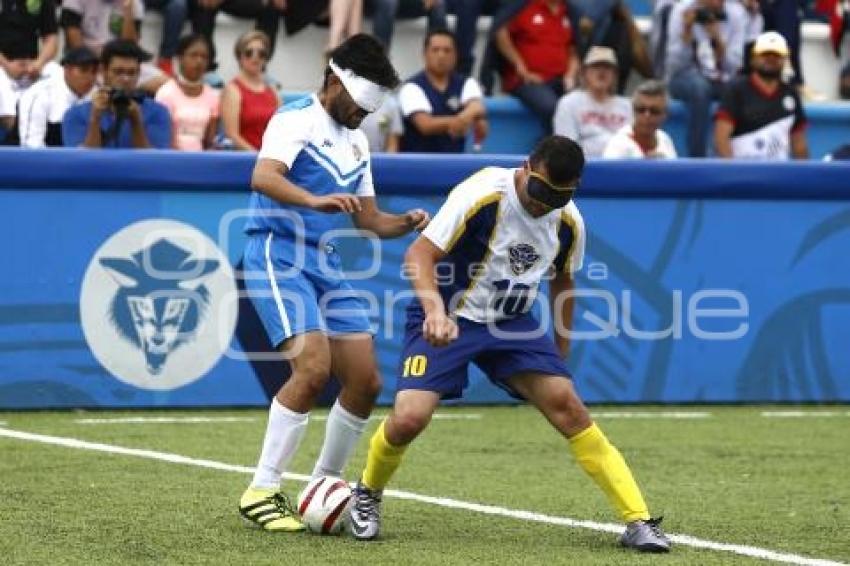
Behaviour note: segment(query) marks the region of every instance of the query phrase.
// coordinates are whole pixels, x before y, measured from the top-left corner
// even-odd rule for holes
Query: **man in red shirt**
[[[540,120],[547,132],[551,131],[551,120],[559,97],[575,86],[579,65],[572,28],[568,15],[567,6],[565,0],[527,0],[514,15],[497,29],[496,42],[499,52],[506,60],[501,76],[503,90],[520,99]]]

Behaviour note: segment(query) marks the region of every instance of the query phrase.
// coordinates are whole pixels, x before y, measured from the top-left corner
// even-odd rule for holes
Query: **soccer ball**
[[[298,511],[308,531],[320,534],[336,534],[342,530],[347,512],[352,499],[352,492],[347,482],[341,478],[329,476],[325,476],[312,479],[298,496]]]

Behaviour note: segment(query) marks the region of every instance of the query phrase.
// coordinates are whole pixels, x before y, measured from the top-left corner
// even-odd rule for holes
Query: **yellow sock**
[[[580,465],[605,493],[625,522],[650,519],[650,515],[639,488],[621,454],[608,440],[595,423],[588,428],[569,439],[572,452]]]
[[[372,490],[383,490],[400,464],[407,446],[393,446],[387,440],[385,434],[385,426],[386,420],[384,420],[371,438],[366,467],[363,473],[362,482],[366,487]]]

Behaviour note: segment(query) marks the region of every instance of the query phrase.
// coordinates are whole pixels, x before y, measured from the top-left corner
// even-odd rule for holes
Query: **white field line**
[[[654,412],[650,411],[636,412],[611,411],[607,412],[591,412],[591,416],[595,418],[616,419],[691,419],[711,418],[712,413],[708,412],[689,411],[685,412]]]
[[[803,411],[796,410],[792,411],[765,411],[761,412],[761,417],[772,418],[796,418],[819,417],[850,417],[850,411]]]
[[[218,423],[249,422],[253,422],[259,420],[255,417],[209,417],[196,416],[192,417],[129,417],[107,418],[85,418],[75,419],[74,422],[78,424],[183,424]]]
[[[127,417],[105,418],[80,418],[73,421],[78,424],[92,425],[109,424],[187,424],[255,422],[261,419],[254,417],[223,417],[217,417],[191,416],[189,417]],[[451,413],[434,413],[433,418],[439,420],[479,420],[483,416],[479,414]],[[311,416],[311,420],[324,421],[328,419],[326,415]],[[379,420],[385,418],[386,414],[371,415],[370,420]]]
[[[438,420],[479,420],[483,417],[481,414],[469,413],[434,413],[431,419]],[[382,420],[388,416],[388,414],[374,414],[369,417],[370,421]],[[310,420],[327,421],[327,415],[310,416]]]
[[[254,473],[254,468],[201,459],[196,459],[176,454],[97,443],[71,438],[51,436],[8,429],[0,429],[0,437],[4,437],[72,448],[132,456],[223,471],[250,474]],[[409,492],[394,490],[386,490],[385,495],[396,498],[410,500],[455,509],[459,509],[491,515],[542,523],[614,533],[621,533],[622,525],[580,520],[469,502],[446,498],[427,496]],[[730,544],[701,539],[687,535],[670,535],[671,540],[678,544],[698,548],[725,552],[782,563],[804,566],[850,566],[844,563],[823,559],[817,559],[750,546]],[[286,473],[285,478],[300,481],[308,481],[309,475]]]

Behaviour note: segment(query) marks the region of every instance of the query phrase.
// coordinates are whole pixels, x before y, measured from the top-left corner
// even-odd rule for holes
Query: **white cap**
[[[762,33],[758,36],[753,46],[752,51],[754,55],[760,55],[766,53],[773,53],[784,56],[788,56],[789,52],[787,43],[784,37],[776,31],[770,31]]]
[[[340,80],[346,90],[357,105],[361,108],[371,113],[377,111],[381,106],[389,90],[369,80],[359,76],[349,69],[340,68],[333,60],[329,60],[329,66],[334,73]]]
[[[600,46],[592,46],[588,51],[583,62],[585,66],[598,65],[610,65],[616,67],[619,65],[614,50],[608,47]]]

